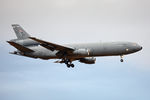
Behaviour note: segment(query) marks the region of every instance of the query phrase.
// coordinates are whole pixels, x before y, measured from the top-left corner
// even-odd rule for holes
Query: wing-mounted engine
[[[82,63],[89,64],[95,64],[96,58],[92,57],[87,57],[83,58],[81,58],[78,60]]]
[[[73,52],[74,55],[85,56],[89,56],[89,50],[87,49],[78,49]]]

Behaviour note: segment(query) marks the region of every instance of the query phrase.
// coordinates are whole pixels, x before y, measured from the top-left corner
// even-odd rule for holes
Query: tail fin
[[[20,25],[16,24],[12,24],[12,26],[14,30],[14,32],[15,32],[18,39],[25,39],[31,36],[25,31],[24,30]]]

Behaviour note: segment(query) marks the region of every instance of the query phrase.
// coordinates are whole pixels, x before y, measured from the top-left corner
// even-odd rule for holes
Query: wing
[[[34,51],[21,45],[11,41],[7,41],[9,44],[13,46],[17,49],[23,52],[34,52]]]
[[[34,37],[28,37],[31,39],[40,43],[40,45],[52,51],[56,50],[61,51],[66,51],[67,52],[74,51],[74,49],[70,47],[60,45],[53,43],[41,40]]]

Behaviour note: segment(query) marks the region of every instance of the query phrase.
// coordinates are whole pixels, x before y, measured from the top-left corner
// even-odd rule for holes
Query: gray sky
[[[150,38],[149,40],[150,32],[150,0],[37,0],[0,0],[0,49],[1,47],[0,58],[1,62],[0,65],[0,100],[34,100],[32,99],[40,100],[50,100],[69,99],[74,100],[78,99],[97,100],[101,99],[106,100],[134,100],[132,99],[141,100],[149,100],[150,96],[150,64],[149,60],[150,56]],[[58,64],[54,64],[52,60],[45,61],[11,55],[7,53],[16,49],[8,45],[5,41],[16,37],[11,25],[15,23],[20,24],[25,30],[33,36],[52,42],[62,44],[71,43],[109,41],[127,41],[136,42],[143,46],[143,50],[137,53],[131,55],[125,56],[125,63],[119,63],[120,57],[103,57],[97,58],[97,63],[94,65],[86,65],[75,62],[77,68],[71,69],[67,69],[65,65]]]

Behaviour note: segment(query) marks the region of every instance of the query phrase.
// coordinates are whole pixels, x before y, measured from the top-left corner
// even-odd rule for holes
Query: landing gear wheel
[[[74,68],[74,64],[69,65],[73,68]]]
[[[120,55],[120,59],[121,57],[120,62],[121,62],[125,61],[123,59],[123,55]]]
[[[119,60],[122,62],[123,62],[123,59]]]
[[[70,68],[70,64],[67,64],[67,67]]]

